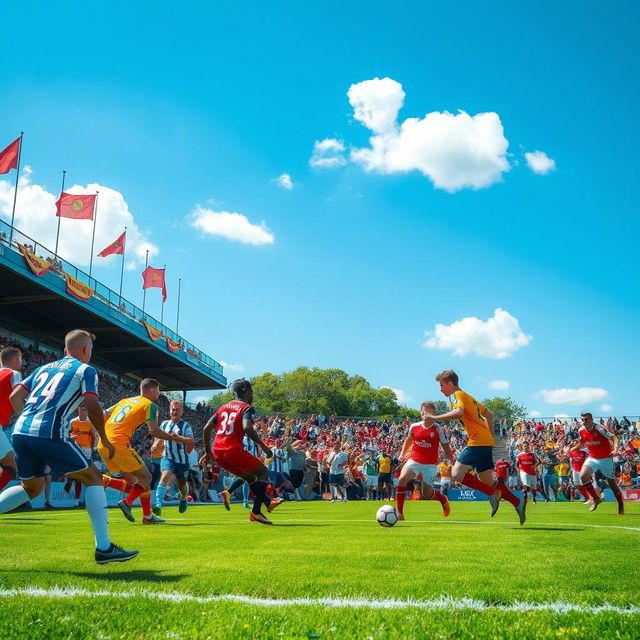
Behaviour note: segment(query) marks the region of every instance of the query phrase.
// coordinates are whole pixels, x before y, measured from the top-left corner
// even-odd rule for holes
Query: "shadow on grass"
[[[164,583],[174,583],[178,582],[184,578],[189,577],[188,574],[166,574],[153,570],[119,570],[107,572],[102,568],[96,568],[96,571],[48,571],[37,568],[37,574],[58,575],[70,576],[98,580],[118,582],[141,582]],[[0,569],[0,574],[5,573],[15,574],[18,573],[27,573],[33,575],[35,571],[19,570],[4,570]]]
[[[318,524],[286,523],[279,523],[275,520],[274,525],[278,527],[324,527],[331,526],[333,525],[318,523]]]
[[[529,527],[523,527],[528,531],[547,531],[568,532],[572,532],[579,531],[584,532],[585,530],[584,528],[574,527],[576,528],[562,527],[546,527],[533,526]],[[521,527],[514,527],[515,530],[521,530]]]

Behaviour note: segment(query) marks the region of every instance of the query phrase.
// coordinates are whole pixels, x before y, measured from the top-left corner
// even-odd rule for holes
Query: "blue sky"
[[[411,406],[438,394],[434,373],[451,366],[460,373],[463,387],[478,397],[504,393],[544,416],[581,411],[638,415],[638,238],[638,106],[638,5],[625,1],[614,11],[596,2],[455,4],[407,3],[399,10],[381,2],[349,7],[333,1],[308,8],[296,3],[194,3],[178,8],[155,3],[65,4],[65,10],[41,1],[26,13],[21,2],[4,6],[1,31],[5,54],[0,82],[0,148],[24,129],[25,197],[18,200],[19,223],[48,241],[51,231],[46,210],[59,189],[61,168],[69,171],[67,184],[105,193],[101,239],[112,236],[127,217],[135,221],[132,248],[152,247],[154,267],[167,264],[169,295],[164,317],[174,323],[177,277],[183,277],[181,334],[212,356],[243,369],[226,371],[229,377],[287,370],[300,365],[340,368],[365,375],[373,384],[401,390]],[[329,139],[343,145],[332,168],[310,166],[315,142]],[[138,261],[125,274],[125,293],[135,302],[142,303]],[[534,173],[523,154],[539,150],[556,163],[548,173]],[[117,289],[119,263],[97,264],[96,275]],[[79,264],[83,246],[69,226],[63,248]],[[388,120],[377,132],[354,110],[358,104],[371,116]],[[193,227],[198,204],[202,223],[236,240]],[[357,155],[378,134],[381,153]],[[0,214],[6,217],[6,200],[10,183],[0,184]],[[418,129],[398,137],[406,118],[416,118]],[[486,324],[498,308],[507,312],[506,323]],[[148,295],[148,309],[159,316],[160,297]],[[288,173],[294,188],[285,189],[274,179]],[[508,381],[508,391],[487,388],[495,380]],[[489,113],[489,132],[479,126],[482,113]],[[425,348],[426,333],[443,324]]]

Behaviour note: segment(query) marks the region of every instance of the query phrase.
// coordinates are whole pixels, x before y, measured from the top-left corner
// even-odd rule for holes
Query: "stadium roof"
[[[62,350],[65,332],[74,328],[84,328],[97,336],[92,363],[133,380],[155,377],[165,390],[200,390],[225,388],[227,382],[220,364],[168,329],[117,294],[66,262],[54,257],[52,253],[14,229],[10,246],[11,228],[3,221],[0,225],[0,326],[9,331]],[[40,277],[31,270],[28,262],[18,250],[18,243],[33,249],[33,254],[55,265]],[[73,277],[82,285],[89,285],[94,291],[87,300],[80,300],[70,292],[65,273]]]

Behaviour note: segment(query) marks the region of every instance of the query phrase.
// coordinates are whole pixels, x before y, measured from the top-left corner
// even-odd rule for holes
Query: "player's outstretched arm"
[[[435,422],[445,421],[460,420],[464,413],[463,407],[456,407],[456,408],[446,413],[440,415],[434,416],[427,416],[424,420],[426,426],[431,426]]]
[[[159,428],[158,419],[147,420],[147,426],[150,434],[156,438],[163,440],[174,441],[180,441],[181,436],[172,433],[168,433]]]

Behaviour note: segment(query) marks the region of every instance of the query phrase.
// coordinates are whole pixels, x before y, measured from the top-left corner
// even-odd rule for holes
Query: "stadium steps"
[[[508,438],[495,437],[496,442],[493,453],[494,462],[498,460],[502,457],[506,460],[508,460]]]

